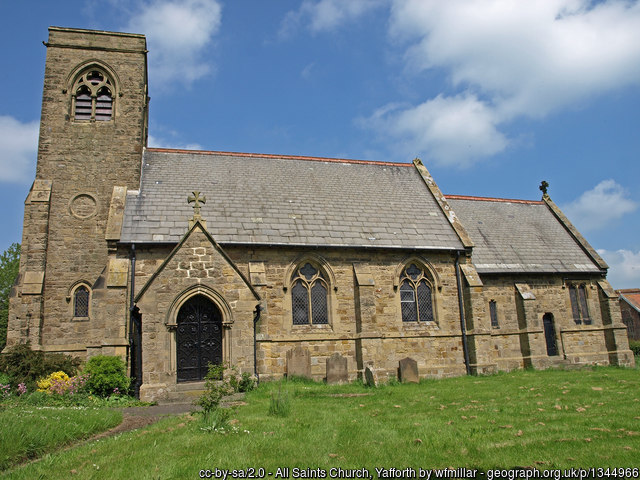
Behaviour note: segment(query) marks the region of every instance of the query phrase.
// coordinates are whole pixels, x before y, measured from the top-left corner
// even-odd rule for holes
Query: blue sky
[[[150,146],[335,157],[405,162],[419,155],[445,193],[539,200],[538,186],[543,179],[550,183],[549,194],[611,266],[609,278],[615,288],[640,287],[640,62],[640,4],[636,1],[547,0],[540,2],[481,0],[312,0],[295,1],[233,0],[54,1],[0,2],[2,68],[0,72],[0,201],[0,250],[21,239],[23,203],[34,176],[46,47],[48,25],[144,33],[148,38],[150,82]]]

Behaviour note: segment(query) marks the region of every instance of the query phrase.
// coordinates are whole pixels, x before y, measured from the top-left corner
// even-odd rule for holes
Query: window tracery
[[[400,295],[402,318],[402,322],[435,322],[434,316],[432,291],[432,284],[424,269],[420,267],[415,263],[410,263],[402,272],[400,279]]]
[[[114,106],[114,88],[113,83],[107,74],[96,68],[91,68],[80,75],[75,81],[72,92],[73,104],[72,108],[75,121],[109,121],[113,118]]]
[[[319,268],[317,268],[309,262],[303,262],[293,273],[290,282],[291,286],[292,316],[294,325],[323,324],[329,324],[328,293],[328,283],[326,277]]]

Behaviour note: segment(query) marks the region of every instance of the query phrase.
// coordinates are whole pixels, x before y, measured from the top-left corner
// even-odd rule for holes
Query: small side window
[[[75,289],[73,296],[73,316],[85,318],[89,316],[90,290],[85,285],[81,285]]]
[[[491,323],[492,328],[499,328],[499,324],[497,312],[497,308],[496,301],[492,299],[489,303],[489,307]]]

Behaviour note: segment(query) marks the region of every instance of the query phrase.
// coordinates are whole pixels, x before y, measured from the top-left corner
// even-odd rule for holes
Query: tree
[[[0,256],[0,351],[3,349],[6,343],[8,319],[9,297],[11,290],[19,271],[20,255],[20,244],[14,242]]]

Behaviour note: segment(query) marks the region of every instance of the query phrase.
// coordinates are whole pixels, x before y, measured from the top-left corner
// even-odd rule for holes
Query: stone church
[[[24,341],[45,352],[64,352],[85,358],[98,354],[119,355],[128,362],[142,399],[167,399],[201,380],[209,363],[228,362],[265,380],[288,374],[287,356],[295,349],[309,356],[311,375],[318,380],[326,375],[326,359],[337,353],[346,358],[349,379],[356,379],[368,365],[384,378],[396,375],[399,359],[416,359],[421,377],[438,377],[567,364],[634,364],[616,295],[605,277],[608,267],[545,192],[539,201],[443,195],[422,161],[402,163],[227,152],[146,148],[149,102],[145,39],[144,35],[50,27],[48,40],[36,176],[25,203],[20,273],[10,300],[8,347]]]

